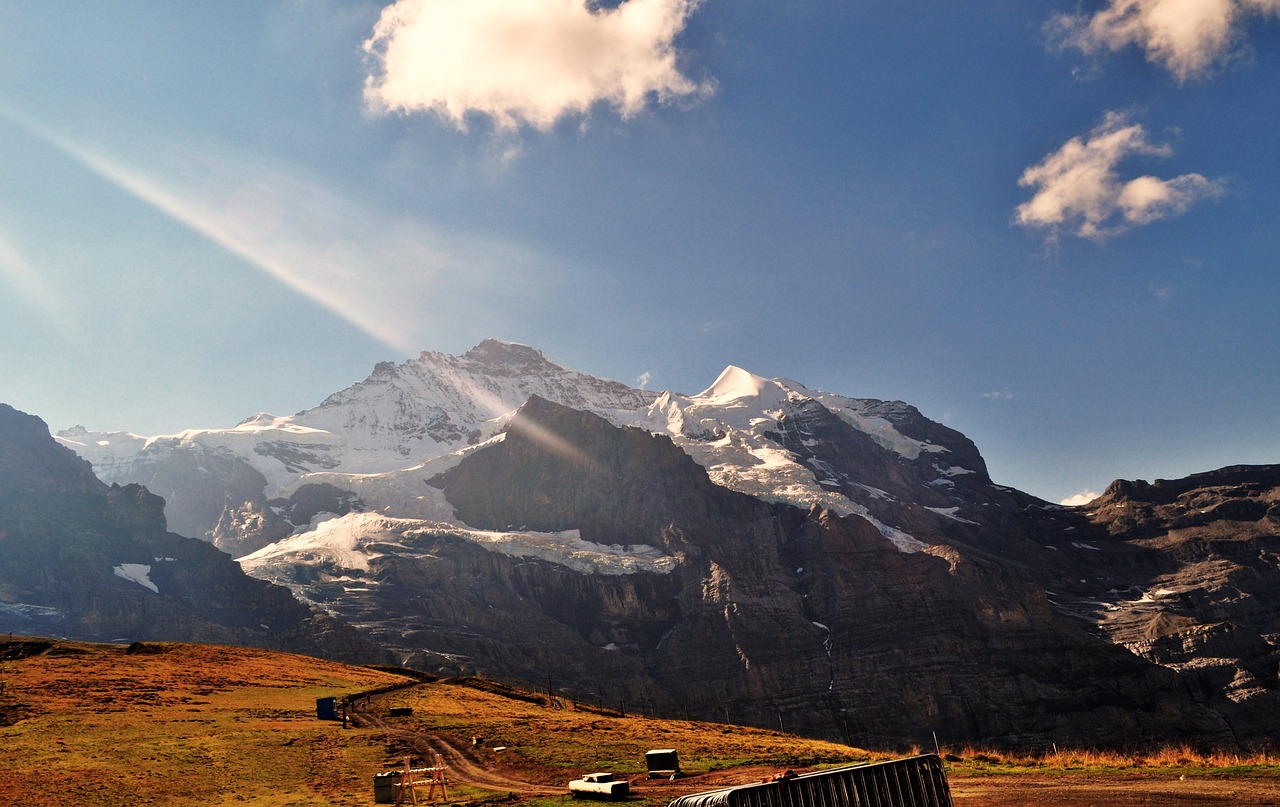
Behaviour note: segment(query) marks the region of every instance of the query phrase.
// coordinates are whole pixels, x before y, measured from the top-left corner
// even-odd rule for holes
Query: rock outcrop
[[[1251,743],[1270,736],[1280,717],[1280,647],[1280,466],[1234,466],[1177,480],[1137,481],[1116,480],[1102,496],[1083,509],[1094,531],[1079,533],[1068,550],[1087,566],[1080,583],[1066,588],[1064,603],[1099,627],[1110,640],[1165,668],[1178,672],[1188,685],[1209,694],[1209,701],[1226,719],[1236,736]]]

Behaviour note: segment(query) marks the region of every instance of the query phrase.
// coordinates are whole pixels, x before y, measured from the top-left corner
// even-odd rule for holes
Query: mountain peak
[[[753,406],[762,406],[766,409],[773,409],[787,400],[788,390],[775,380],[766,378],[731,364],[726,367],[712,385],[694,396],[694,400],[701,404],[718,406],[737,405],[750,400]]]
[[[545,355],[539,350],[530,346],[518,343],[488,338],[483,340],[475,347],[466,353],[462,357],[470,360],[487,364],[514,364],[547,363]]]
[[[54,441],[46,424],[41,418],[21,411],[7,404],[0,403],[0,499],[19,491],[59,492],[68,490],[81,491],[95,491],[106,488],[94,474],[91,465],[72,451]]]
[[[724,402],[747,399],[758,398],[772,382],[770,380],[733,365],[729,365],[721,373],[710,387],[694,397],[710,401]]]

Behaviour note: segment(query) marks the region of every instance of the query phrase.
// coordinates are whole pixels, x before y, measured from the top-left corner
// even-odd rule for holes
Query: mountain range
[[[154,437],[71,429],[57,434],[108,485],[142,485],[163,498],[168,528],[219,547],[251,576],[286,587],[304,604],[350,626],[401,663],[442,674],[479,674],[534,683],[570,696],[671,715],[769,726],[861,744],[927,742],[931,737],[1012,745],[1118,745],[1178,741],[1236,745],[1264,742],[1279,716],[1276,643],[1280,636],[1280,468],[1236,467],[1177,481],[1117,482],[1086,508],[1065,508],[993,482],[974,443],[905,403],[846,397],[730,367],[698,395],[640,390],[561,367],[528,346],[487,340],[461,357],[427,352],[402,364],[380,363],[367,379],[294,416],[254,415],[236,426]],[[139,598],[157,594],[134,579]]]

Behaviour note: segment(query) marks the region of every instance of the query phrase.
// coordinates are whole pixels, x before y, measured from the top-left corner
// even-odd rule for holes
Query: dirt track
[[[385,731],[388,736],[398,738],[413,748],[418,760],[431,760],[434,754],[440,754],[448,768],[450,781],[457,784],[524,795],[563,795],[567,788],[557,788],[521,781],[491,770],[476,760],[469,751],[454,744],[440,735],[420,729],[406,729],[390,723],[372,707],[388,692],[356,699],[350,706],[348,714],[353,724],[360,727],[373,727]]]

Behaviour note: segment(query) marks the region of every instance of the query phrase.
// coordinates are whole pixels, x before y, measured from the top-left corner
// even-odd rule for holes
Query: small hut
[[[317,718],[323,720],[338,720],[337,701],[336,697],[324,697],[316,699],[316,710]]]
[[[646,752],[645,757],[649,778],[674,778],[680,774],[680,769],[677,751],[673,749],[657,749]]]

